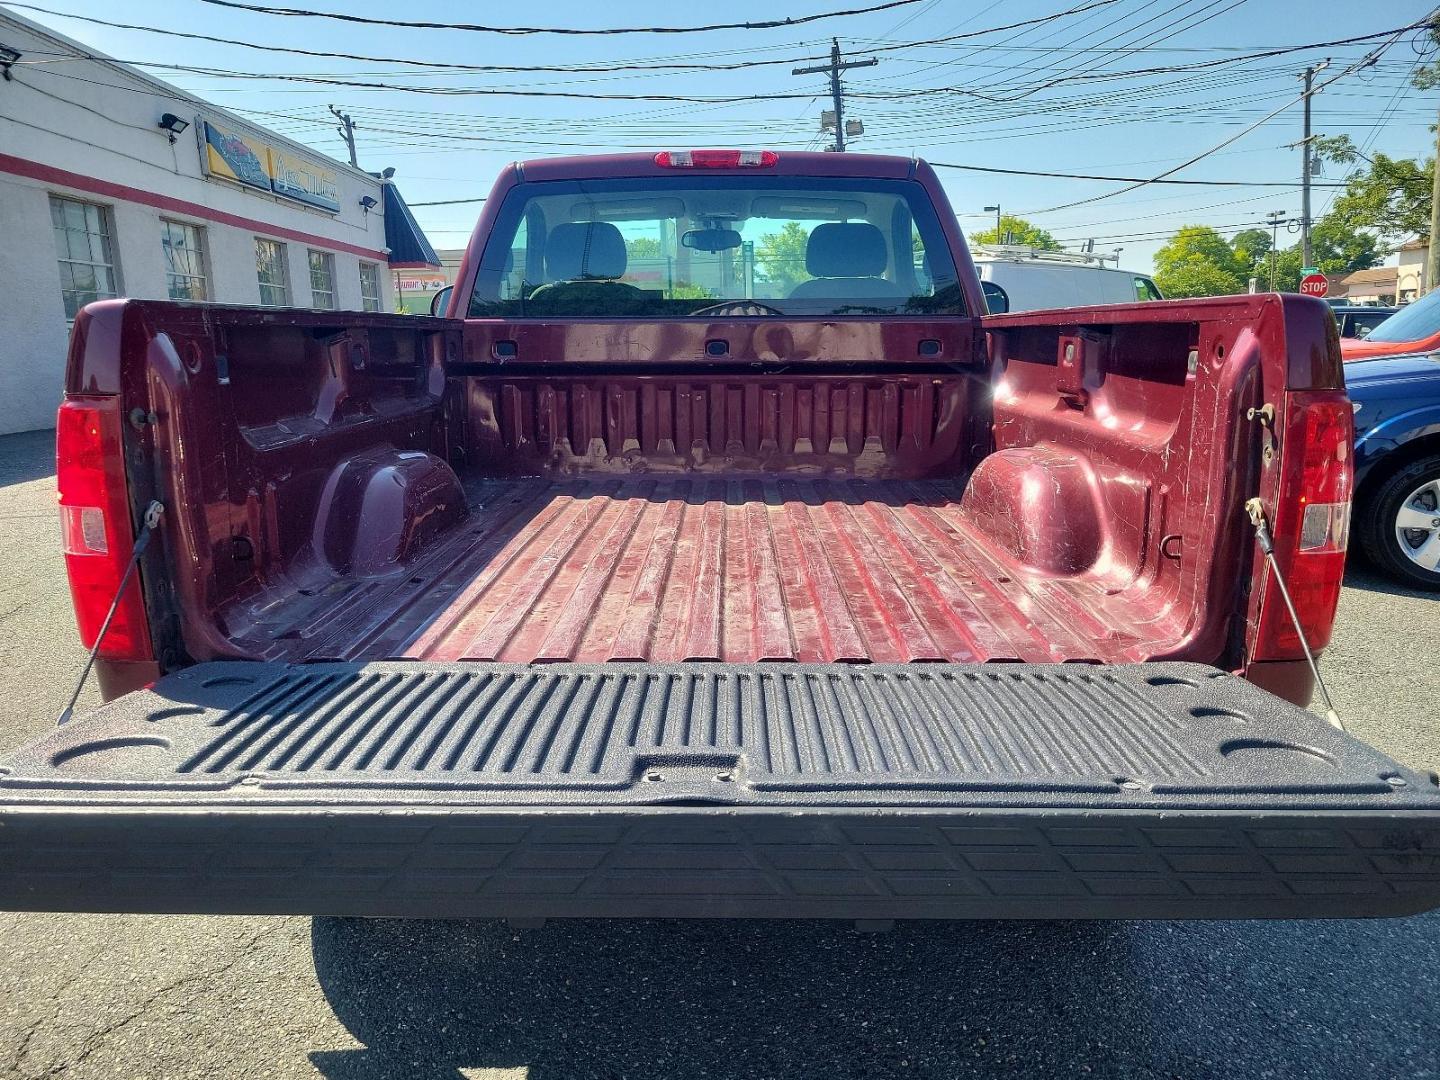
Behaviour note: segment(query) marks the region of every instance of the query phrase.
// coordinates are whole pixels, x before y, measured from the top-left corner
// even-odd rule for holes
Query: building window
[[[374,263],[359,263],[362,306],[364,311],[381,311],[379,266]]]
[[[334,282],[334,257],[330,253],[309,249],[308,254],[309,274],[312,293],[312,306],[317,309],[329,310],[336,308]]]
[[[285,307],[289,304],[288,274],[286,265],[287,255],[286,245],[280,242],[257,237],[255,241],[257,270],[260,294],[260,303],[265,306]]]
[[[97,300],[117,297],[118,289],[111,240],[112,235],[108,208],[60,196],[50,196],[50,206],[61,280],[63,301],[67,320],[73,320],[82,307]]]
[[[162,219],[162,244],[166,264],[168,297],[173,300],[203,301],[208,298],[204,256],[203,229],[193,225]]]

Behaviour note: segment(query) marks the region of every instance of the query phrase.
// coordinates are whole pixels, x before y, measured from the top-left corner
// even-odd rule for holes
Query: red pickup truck
[[[1440,905],[1440,787],[1304,710],[1314,689],[1300,632],[1316,652],[1328,642],[1343,571],[1351,480],[1351,418],[1333,323],[1320,301],[1265,295],[990,316],[962,236],[932,169],[905,158],[756,151],[675,152],[526,162],[505,169],[486,204],[442,318],[120,300],[91,305],[76,321],[58,430],[59,512],[78,621],[108,702],[16,753],[0,773],[0,908],[451,916],[1060,917],[1257,917],[1402,914]]]

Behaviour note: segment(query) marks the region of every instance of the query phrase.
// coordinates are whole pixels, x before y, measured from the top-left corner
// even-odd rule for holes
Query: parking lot
[[[0,1067],[6,1076],[129,1077],[669,1077],[920,1076],[1335,1077],[1440,1075],[1433,1050],[1440,1030],[1440,918],[1329,923],[1009,923],[904,924],[887,935],[859,935],[846,925],[803,923],[580,923],[519,932],[499,923],[0,914]],[[0,438],[0,627],[0,755],[45,730],[61,707],[84,658],[75,640],[57,540],[48,432]],[[1440,600],[1394,588],[1357,567],[1344,594],[1336,640],[1325,659],[1338,707],[1356,734],[1416,768],[1440,768],[1440,676],[1434,659]]]

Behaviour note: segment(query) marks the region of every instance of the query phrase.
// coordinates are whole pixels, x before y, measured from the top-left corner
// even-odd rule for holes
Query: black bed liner
[[[1264,917],[1402,914],[1440,905],[1440,787],[1245,681],[1199,665],[523,665],[393,663],[202,664],[95,711],[17,753],[0,774],[0,907],[31,909],[506,916],[1116,917]]]

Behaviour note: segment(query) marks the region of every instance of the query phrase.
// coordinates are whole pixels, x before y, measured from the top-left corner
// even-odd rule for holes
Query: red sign
[[[1328,294],[1328,280],[1323,274],[1315,273],[1304,277],[1300,283],[1299,290],[1300,294],[1313,297],[1322,298]]]

